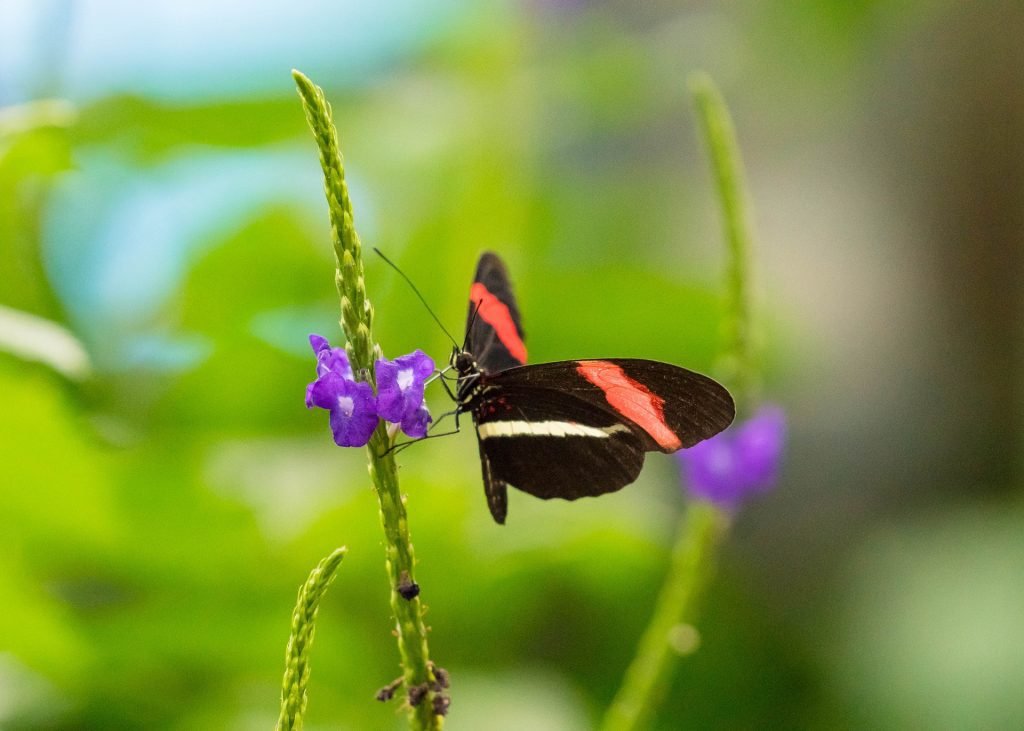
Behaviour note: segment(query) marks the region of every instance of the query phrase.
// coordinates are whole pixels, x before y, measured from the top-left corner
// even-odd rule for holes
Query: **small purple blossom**
[[[306,387],[306,408],[320,407],[330,411],[330,424],[336,444],[340,446],[363,446],[368,442],[378,423],[375,399],[370,384],[355,381],[346,353],[343,348],[331,348],[327,340],[321,336],[313,334],[310,338],[310,343],[317,358],[317,379]]]
[[[786,424],[784,411],[776,406],[763,406],[748,420],[725,432],[677,454],[688,488],[694,495],[727,509],[735,509],[749,495],[766,491],[774,485],[777,478],[785,440]]]
[[[336,372],[348,378],[352,378],[353,374],[345,348],[331,348],[327,339],[317,334],[310,334],[309,341],[317,358],[317,375],[321,376],[328,372]]]
[[[342,348],[331,348],[327,339],[317,334],[310,334],[309,339],[310,344],[317,358],[316,374],[319,379],[329,372],[333,372],[349,379],[353,379],[353,374],[346,351]],[[316,381],[307,386],[305,403],[308,408],[313,408],[314,404],[311,399],[311,393]]]
[[[434,371],[434,361],[419,349],[412,353],[394,360],[378,359],[375,364],[378,394],[377,401],[378,415],[387,421],[400,424],[402,431],[410,437],[419,438],[425,436],[431,417],[424,403],[424,388],[426,380]]]

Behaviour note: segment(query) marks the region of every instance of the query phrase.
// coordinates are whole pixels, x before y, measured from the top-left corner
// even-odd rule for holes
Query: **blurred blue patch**
[[[253,318],[250,327],[251,333],[263,342],[284,352],[309,359],[311,365],[314,361],[308,338],[310,332],[321,333],[334,332],[338,327],[339,312],[336,305],[329,313],[322,308],[299,307],[280,309],[261,313]],[[310,323],[315,323],[311,328]]]
[[[24,101],[51,85],[57,87],[43,93],[56,93],[79,102],[119,93],[137,94],[160,99],[219,100],[262,93],[292,93],[288,71],[296,66],[331,87],[364,85],[380,70],[417,51],[454,26],[462,7],[454,0],[379,0],[373,3],[294,0],[285,4],[220,2],[186,3],[164,0],[145,3],[120,3],[109,0],[87,0],[82,2],[0,3],[0,65],[6,77],[0,87],[0,104]]]
[[[192,258],[270,204],[284,204],[309,209],[309,221],[323,222],[325,243],[328,237],[319,170],[315,171],[311,146],[290,145],[238,152],[190,148],[183,156],[156,167],[141,169],[124,164],[107,147],[87,149],[79,154],[80,172],[63,177],[52,197],[44,231],[47,267],[55,288],[67,308],[75,328],[91,346],[100,368],[112,368],[123,355],[124,340],[141,331],[149,338],[145,347],[133,348],[134,358],[145,352],[153,365],[160,365],[160,349],[155,347],[152,323],[171,294],[177,290]],[[351,192],[357,209],[366,213],[361,219],[362,229],[372,236],[373,207],[358,182],[358,172],[350,172]],[[165,355],[172,362],[180,362],[182,353],[167,351]]]

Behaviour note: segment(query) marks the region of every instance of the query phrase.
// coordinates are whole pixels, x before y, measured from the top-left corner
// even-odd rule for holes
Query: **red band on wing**
[[[602,390],[609,404],[619,413],[642,428],[665,450],[672,451],[679,449],[682,445],[681,441],[665,420],[663,409],[664,400],[652,392],[641,383],[629,377],[620,366],[604,361],[581,361],[577,366],[577,372],[588,381]]]
[[[481,282],[473,282],[470,295],[471,301],[479,307],[478,317],[495,329],[498,338],[513,357],[521,363],[525,364],[527,359],[527,352],[508,307],[490,292],[486,288]]]

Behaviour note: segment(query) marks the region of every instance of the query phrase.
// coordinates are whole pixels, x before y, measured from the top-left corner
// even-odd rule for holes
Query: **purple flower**
[[[331,348],[327,339],[317,334],[310,334],[309,341],[317,358],[317,375],[321,376],[328,372],[336,372],[348,378],[352,378],[353,374],[345,348]]]
[[[317,379],[306,387],[306,408],[320,407],[330,411],[330,424],[336,444],[340,446],[363,446],[368,442],[378,423],[374,394],[370,384],[355,381],[346,353],[343,348],[331,348],[325,337],[310,334],[310,343],[317,357]]]
[[[418,438],[425,436],[431,417],[424,404],[424,388],[426,379],[434,372],[434,361],[419,349],[412,353],[394,360],[378,359],[375,364],[378,394],[377,403],[378,415],[387,421],[400,424],[402,431],[410,437]]]
[[[691,448],[677,453],[687,486],[694,495],[727,509],[734,509],[749,495],[766,491],[776,482],[784,445],[786,427],[784,411],[777,406],[763,406],[747,421]]]
[[[310,344],[317,358],[316,374],[319,379],[329,372],[335,372],[350,380],[354,378],[347,354],[343,348],[331,348],[327,339],[317,334],[310,334],[309,339]],[[311,409],[314,405],[311,399],[311,393],[316,381],[307,385],[306,396],[306,407]]]

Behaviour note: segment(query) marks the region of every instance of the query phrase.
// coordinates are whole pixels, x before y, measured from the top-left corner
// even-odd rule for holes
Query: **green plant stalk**
[[[682,517],[673,551],[673,557],[652,618],[644,633],[621,686],[606,714],[602,731],[631,731],[647,727],[664,691],[675,659],[680,653],[672,647],[673,628],[690,627],[696,616],[700,596],[712,572],[716,549],[727,533],[730,520],[728,513],[707,502],[698,500],[692,503]],[[727,255],[726,274],[727,304],[724,319],[723,359],[727,370],[725,379],[741,412],[751,405],[758,382],[758,360],[752,330],[752,302],[749,259],[752,239],[744,191],[743,167],[732,121],[720,92],[706,73],[698,72],[690,75],[689,84],[702,135],[708,148],[722,213]]]
[[[277,731],[301,731],[307,703],[307,686],[310,672],[309,655],[314,637],[316,619],[321,598],[332,581],[347,549],[342,546],[322,560],[299,590],[296,604],[292,617],[291,632],[287,646],[285,668],[282,687],[280,716],[276,727]]]
[[[724,322],[724,341],[723,352],[728,371],[724,376],[741,412],[749,406],[758,387],[759,367],[753,331],[751,272],[750,256],[752,237],[745,191],[745,174],[733,123],[725,102],[710,76],[702,72],[693,72],[688,81],[702,135],[708,150],[717,188],[727,249],[726,284],[727,301]]]
[[[728,517],[712,505],[702,502],[693,502],[686,511],[673,552],[668,576],[662,587],[653,615],[639,643],[637,652],[626,673],[623,683],[608,710],[601,727],[603,731],[623,731],[646,728],[663,693],[675,658],[682,652],[695,651],[696,645],[686,649],[674,647],[673,636],[688,630],[692,632],[699,597],[712,572],[711,558],[715,547],[727,529]]]
[[[345,179],[344,168],[330,106],[320,89],[299,71],[292,71],[303,104],[307,119],[319,149],[332,231],[332,240],[337,264],[336,281],[341,303],[341,326],[347,338],[346,348],[356,377],[375,385],[373,362],[381,354],[372,337],[373,309],[366,295],[360,240],[354,226],[352,208]],[[385,538],[386,569],[391,586],[391,606],[396,622],[396,634],[406,690],[435,682],[429,655],[426,626],[423,619],[423,605],[419,596],[407,601],[398,592],[399,585],[414,580],[414,557],[404,500],[400,492],[394,456],[386,453],[392,443],[382,422],[367,445],[369,471],[378,499],[381,522]],[[442,728],[443,718],[433,712],[434,691],[430,690],[409,713],[410,727],[417,730],[433,730]]]

